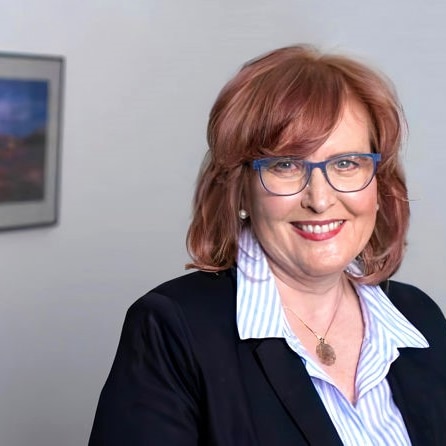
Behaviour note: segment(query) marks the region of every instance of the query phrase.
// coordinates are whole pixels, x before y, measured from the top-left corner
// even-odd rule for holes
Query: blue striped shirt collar
[[[249,230],[244,230],[239,239],[239,246],[237,264],[237,323],[240,339],[259,338],[285,338],[285,332],[287,328],[278,292],[264,253],[258,242]],[[411,347],[416,348],[425,348],[430,346],[425,338],[391,302],[379,286],[356,285],[356,290],[360,300],[365,324],[365,342],[376,342],[380,345],[386,345],[395,348]]]

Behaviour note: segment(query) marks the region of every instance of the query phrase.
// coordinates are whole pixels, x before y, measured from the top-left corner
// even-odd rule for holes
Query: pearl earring
[[[244,209],[240,209],[239,212],[239,218],[242,220],[244,220],[248,218],[248,212]]]

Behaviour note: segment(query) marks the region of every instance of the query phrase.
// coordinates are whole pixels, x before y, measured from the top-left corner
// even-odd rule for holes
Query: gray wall
[[[397,278],[422,287],[446,309],[445,251],[446,247],[446,216],[444,192],[446,188],[445,112],[446,76],[445,30],[446,3],[438,1],[378,1],[370,2],[303,0],[93,0],[86,2],[65,0],[0,1],[0,50],[57,54],[67,57],[61,222],[58,227],[0,233],[0,444],[6,446],[79,446],[87,442],[98,394],[110,368],[126,308],[138,297],[158,283],[182,272],[187,257],[183,242],[190,215],[190,202],[196,173],[205,148],[205,128],[208,111],[219,89],[245,60],[274,47],[305,41],[358,56],[382,69],[394,79],[404,103],[411,131],[405,154],[413,213],[407,259]]]

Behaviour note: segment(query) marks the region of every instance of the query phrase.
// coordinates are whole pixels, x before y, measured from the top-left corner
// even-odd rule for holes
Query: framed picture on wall
[[[64,57],[6,53],[0,53],[0,230],[57,224],[58,218],[58,190],[60,173],[61,129],[64,62]]]

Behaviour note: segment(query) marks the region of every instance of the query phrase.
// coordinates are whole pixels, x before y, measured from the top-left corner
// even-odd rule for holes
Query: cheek
[[[352,214],[357,218],[364,230],[371,233],[375,225],[377,210],[377,202],[378,200],[376,184],[372,183],[367,189],[358,193],[351,197],[351,200],[347,207],[349,207]]]
[[[375,220],[376,216],[378,203],[378,195],[376,181],[375,181],[364,191],[365,193],[362,201],[364,209],[364,213],[372,215]]]
[[[254,226],[261,225],[270,225],[276,222],[281,222],[289,220],[291,214],[296,211],[296,208],[299,204],[295,196],[289,197],[285,197],[273,196],[260,193],[253,197],[251,204],[251,209],[252,221]]]
[[[290,196],[277,196],[269,194],[262,185],[258,177],[251,178],[249,190],[249,208],[253,223],[256,224],[255,222],[262,224],[269,223],[286,219],[293,212],[295,212],[297,206],[300,206],[300,199],[298,195]]]

